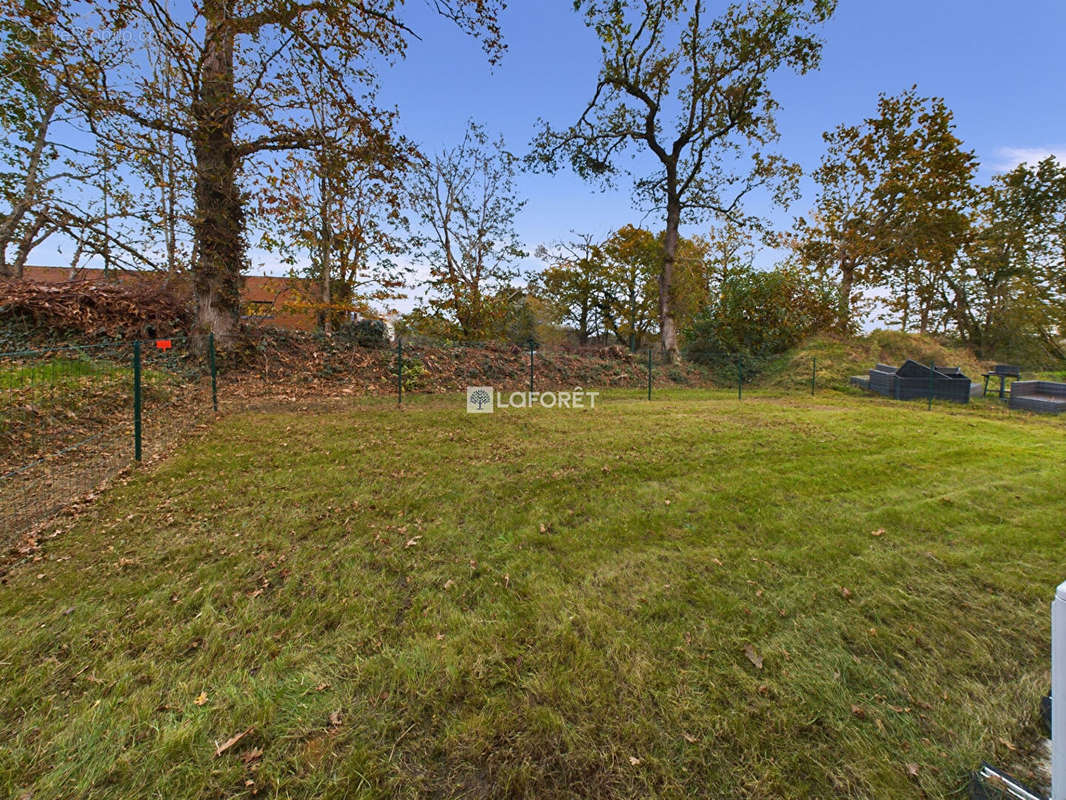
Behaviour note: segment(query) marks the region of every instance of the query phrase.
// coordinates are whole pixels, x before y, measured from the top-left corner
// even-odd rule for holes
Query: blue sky
[[[897,93],[916,83],[923,95],[942,95],[956,116],[959,136],[981,159],[981,180],[1021,162],[1057,152],[1066,161],[1066,104],[1062,103],[1066,73],[1061,60],[1061,37],[1066,28],[1066,3],[1060,0],[840,0],[838,11],[821,32],[825,43],[821,69],[803,77],[784,74],[774,80],[775,92],[780,103],[778,151],[796,161],[808,172],[816,167],[823,151],[822,132],[841,123],[857,123],[874,111],[878,92]],[[525,154],[539,116],[562,128],[576,119],[597,81],[599,45],[568,0],[512,0],[501,21],[509,49],[499,66],[491,67],[477,45],[433,12],[428,2],[408,0],[408,20],[423,40],[412,42],[406,59],[382,72],[381,102],[399,108],[402,130],[429,153],[459,143],[468,117],[484,123],[492,135],[503,134],[511,151]],[[622,179],[615,190],[603,191],[564,171],[554,175],[521,175],[518,189],[527,202],[517,223],[527,250],[568,237],[571,231],[603,235],[630,221],[658,231],[662,224],[657,213],[647,216],[630,201],[630,181]],[[812,183],[804,181],[804,197],[788,211],[773,210],[772,218],[778,229],[787,229],[793,217],[807,212],[815,194]],[[69,264],[69,245],[59,254],[52,239],[31,256],[31,264]],[[286,272],[270,254],[252,251],[253,272]],[[764,251],[758,263],[771,265],[774,253]],[[706,232],[706,225],[687,227],[687,234]],[[537,261],[529,258],[524,268],[537,268]]]
[[[874,111],[878,92],[897,93],[916,83],[923,95],[942,95],[956,115],[959,136],[982,160],[982,180],[1023,160],[1052,152],[1066,154],[1066,112],[1061,37],[1066,27],[1066,4],[1059,0],[1020,0],[1014,3],[971,0],[840,0],[838,11],[822,32],[825,44],[821,69],[802,77],[783,75],[774,82],[781,106],[779,150],[811,171],[823,153],[822,132],[843,122],[856,123]],[[514,0],[502,19],[509,50],[500,65],[491,69],[477,47],[417,3],[411,6],[413,26],[424,38],[412,44],[407,59],[384,74],[382,99],[399,107],[404,131],[428,151],[459,141],[468,116],[483,122],[492,133],[503,133],[510,149],[524,154],[539,116],[561,126],[574,120],[586,103],[597,76],[599,48],[568,0]],[[603,234],[629,221],[657,230],[661,221],[634,208],[625,179],[613,191],[603,192],[566,172],[552,176],[524,175],[518,186],[528,202],[519,219],[519,233],[530,251],[537,245],[566,237],[570,230]],[[804,182],[805,198],[788,211],[772,215],[782,228],[807,209],[815,192],[812,183]]]

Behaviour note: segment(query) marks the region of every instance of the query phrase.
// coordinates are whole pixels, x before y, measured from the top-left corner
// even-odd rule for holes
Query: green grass
[[[0,389],[18,389],[38,385],[60,385],[86,377],[109,377],[129,372],[129,367],[83,358],[66,358],[60,357],[32,363],[20,364],[10,364],[0,363]]]
[[[933,337],[890,330],[876,330],[861,336],[841,337],[826,335],[815,336],[769,363],[756,381],[761,385],[778,389],[800,390],[809,385],[813,358],[820,386],[839,389],[848,387],[850,375],[863,375],[878,362],[900,365],[907,359],[913,359],[925,364],[958,367],[975,382],[982,381],[981,375],[991,364],[978,360],[968,349],[947,346]]]
[[[1066,382],[1066,370],[1052,370],[1041,372],[1036,374],[1036,379],[1060,382]]]
[[[32,561],[13,568],[0,588],[0,795],[16,797],[371,797],[955,797],[981,759],[1005,760],[1034,739],[1036,703],[1048,684],[1049,599],[1063,577],[1066,451],[1062,421],[1010,415],[1000,409],[934,407],[827,394],[790,401],[678,390],[651,404],[626,394],[605,395],[596,411],[519,411],[467,416],[459,398],[417,399],[404,411],[367,399],[342,412],[231,415],[162,465],[112,489]],[[215,745],[251,728],[242,740],[216,759]]]

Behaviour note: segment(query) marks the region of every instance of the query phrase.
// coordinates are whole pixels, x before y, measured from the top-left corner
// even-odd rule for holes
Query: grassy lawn
[[[230,415],[158,468],[113,489],[0,585],[0,795],[14,797],[633,797],[943,797],[957,794],[982,759],[1006,763],[1034,737],[1037,702],[1048,686],[1049,605],[1054,585],[1066,577],[1066,425],[989,408],[933,408],[830,393],[794,401],[679,390],[650,405],[633,393],[602,396],[596,411],[514,410],[469,416],[457,397],[418,399],[399,412],[386,400],[361,400],[342,412]],[[243,731],[245,735],[216,757],[216,748]]]

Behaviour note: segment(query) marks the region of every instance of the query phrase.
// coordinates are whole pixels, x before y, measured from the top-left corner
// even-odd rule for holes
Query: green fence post
[[[530,394],[532,394],[534,390],[534,361],[535,343],[533,339],[529,339],[530,357],[530,367],[529,390]]]
[[[743,378],[742,367],[742,360],[739,356],[737,359],[738,389],[738,400],[742,400],[742,382]]]
[[[141,384],[141,343],[138,339],[133,345],[133,394],[134,416],[134,440],[135,460],[139,462],[142,457],[142,407]]]
[[[208,342],[209,348],[209,365],[211,377],[212,401],[214,411],[218,412],[217,387],[217,379],[216,356],[214,337],[213,333],[209,333],[209,338]]]
[[[811,386],[811,391],[812,397],[815,393],[816,385],[816,357],[812,357],[812,363]]]
[[[402,405],[402,396],[403,392],[402,387],[402,372],[403,368],[402,341],[402,337],[397,336],[397,403],[398,407]]]
[[[647,387],[648,393],[649,402],[652,398],[653,360],[653,352],[651,347],[649,347],[648,354],[648,383]]]
[[[934,391],[934,374],[935,366],[933,362],[930,365],[929,392],[928,399],[928,409],[931,410]]]

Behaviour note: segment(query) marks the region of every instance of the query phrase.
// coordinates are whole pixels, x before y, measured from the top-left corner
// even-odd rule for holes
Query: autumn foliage
[[[137,338],[185,333],[191,320],[189,297],[181,289],[168,287],[157,281],[135,281],[127,283],[103,283],[98,281],[78,280],[55,284],[29,281],[0,280],[0,325],[7,327],[23,327],[88,337],[105,336],[120,338]]]

